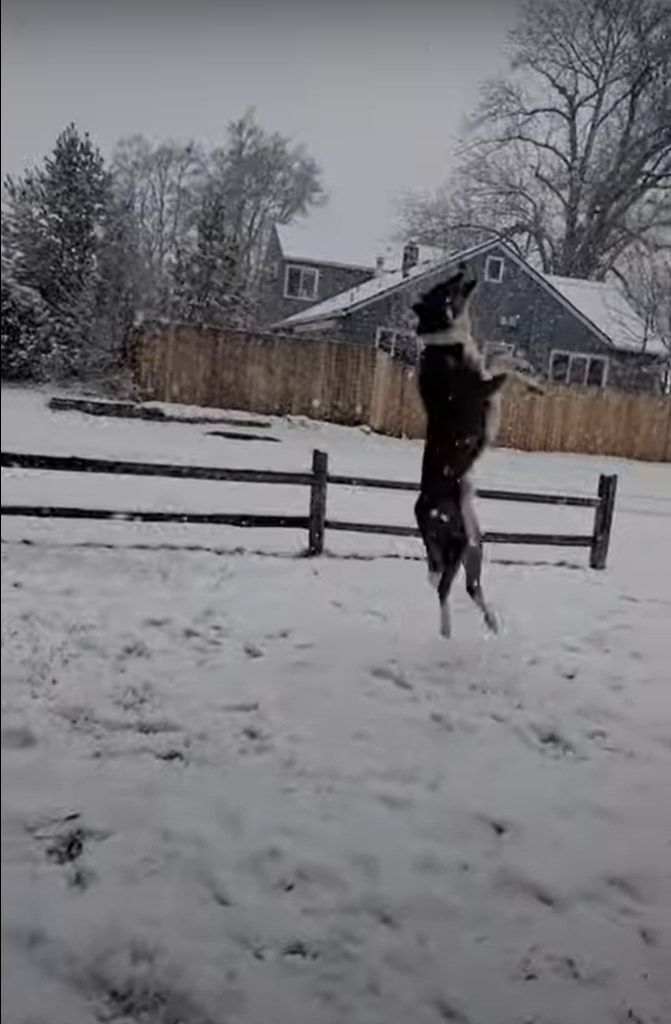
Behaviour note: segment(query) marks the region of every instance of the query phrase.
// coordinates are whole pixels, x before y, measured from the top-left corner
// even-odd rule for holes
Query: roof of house
[[[402,259],[403,245],[386,241],[379,242],[372,250],[341,243],[338,239],[330,237],[320,257],[315,254],[314,236],[310,234],[309,226],[300,224],[284,225],[276,224],[275,226],[284,258],[318,265],[329,264],[373,271],[378,257],[383,257],[385,267],[391,269],[400,268]],[[444,256],[444,251],[435,247],[419,246],[421,263]]]
[[[443,253],[437,258],[422,261],[420,253],[420,261],[404,276],[401,267],[383,273],[332,297],[309,307],[283,320],[274,326],[292,327],[340,317],[350,313],[361,306],[365,305],[398,288],[412,285],[418,280],[434,272],[442,266],[447,266],[456,260],[469,258],[492,244],[488,242],[455,255]]]
[[[310,325],[343,317],[397,289],[413,285],[419,280],[455,263],[478,255],[496,246],[503,248],[507,256],[526,269],[532,278],[575,316],[601,337],[604,342],[619,350],[664,355],[668,350],[657,336],[648,337],[644,349],[645,325],[618,288],[614,284],[546,275],[536,270],[508,243],[501,239],[493,238],[468,249],[453,253],[440,252],[439,256],[422,260],[404,277],[401,268],[386,272],[321,302],[308,307],[274,325],[291,328]]]
[[[544,274],[546,280],[569,302],[577,309],[606,336],[617,349],[639,352],[643,350],[653,354],[663,354],[666,349],[661,339],[653,335],[646,336],[645,325],[642,319],[633,309],[620,289],[612,283],[570,278]]]

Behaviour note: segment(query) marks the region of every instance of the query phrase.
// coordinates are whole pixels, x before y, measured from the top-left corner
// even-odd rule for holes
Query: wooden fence
[[[343,424],[369,424],[374,430],[394,436],[423,437],[425,423],[413,373],[371,346],[301,338],[174,325],[146,325],[135,335],[133,348],[134,386],[141,399],[237,409],[274,415],[298,414]],[[671,461],[671,397],[644,394],[551,387],[545,395],[532,394],[512,382],[504,391],[498,443],[503,446],[536,451],[566,451],[627,457],[652,461]]]
[[[323,554],[325,532],[329,530],[409,537],[418,536],[418,529],[410,526],[364,523],[326,518],[328,485],[409,491],[418,491],[417,483],[344,475],[328,474],[328,454],[314,449],[311,472],[292,472],[132,462],[5,452],[0,453],[1,467],[56,472],[71,472],[271,484],[307,485],[310,489],[309,509],[305,516],[246,513],[194,513],[110,510],[56,506],[1,505],[2,515],[25,517],[229,525],[241,527],[306,529],[308,533],[307,555]],[[481,489],[477,491],[479,497],[491,500],[595,508],[594,524],[591,534],[562,534],[499,532],[484,533],[483,541],[493,543],[590,548],[590,567],[601,570],[606,566],[616,495],[617,475],[599,477],[598,495],[591,497]]]

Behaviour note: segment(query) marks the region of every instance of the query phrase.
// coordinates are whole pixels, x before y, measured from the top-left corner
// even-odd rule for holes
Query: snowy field
[[[671,471],[667,466],[588,457],[493,451],[482,461],[482,486],[594,494],[599,471],[619,473],[619,494],[608,570],[588,571],[586,550],[493,547],[488,550],[484,584],[503,621],[499,637],[488,637],[458,582],[453,603],[453,640],[443,641],[416,541],[327,533],[328,558],[300,559],[305,534],[212,528],[2,520],[2,892],[4,1024],[238,1024],[669,1024],[671,1013]],[[207,435],[208,426],[116,420],[47,411],[44,393],[3,390],[3,450],[302,470],[315,446],[328,450],[332,471],[411,480],[419,473],[420,445],[333,426],[276,420],[265,430],[279,442],[240,442]],[[307,489],[3,471],[3,502],[142,508],[305,512]],[[593,512],[481,502],[484,527],[590,532]],[[413,495],[329,489],[329,514],[385,522],[410,522]]]

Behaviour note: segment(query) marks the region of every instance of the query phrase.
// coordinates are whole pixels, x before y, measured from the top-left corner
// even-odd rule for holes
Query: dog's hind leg
[[[427,560],[428,580],[430,587],[434,590],[438,589],[443,570],[443,561],[440,546],[431,528],[438,515],[438,510],[430,508],[424,495],[420,495],[415,505],[415,516],[425,549]]]
[[[498,632],[498,623],[494,613],[485,600],[481,584],[482,546],[469,544],[465,550],[463,557],[466,579],[466,589],[468,594],[482,612],[487,627],[493,632]]]
[[[438,592],[440,612],[440,629],[441,635],[448,639],[451,635],[451,626],[449,606],[449,593],[453,582],[459,567],[460,562],[458,558],[452,559],[443,571],[438,584]]]

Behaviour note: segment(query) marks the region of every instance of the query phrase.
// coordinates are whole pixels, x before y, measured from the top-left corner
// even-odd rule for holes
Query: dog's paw
[[[485,623],[489,630],[494,633],[497,634],[499,630],[498,620],[494,612],[489,608],[484,609],[484,617]]]

